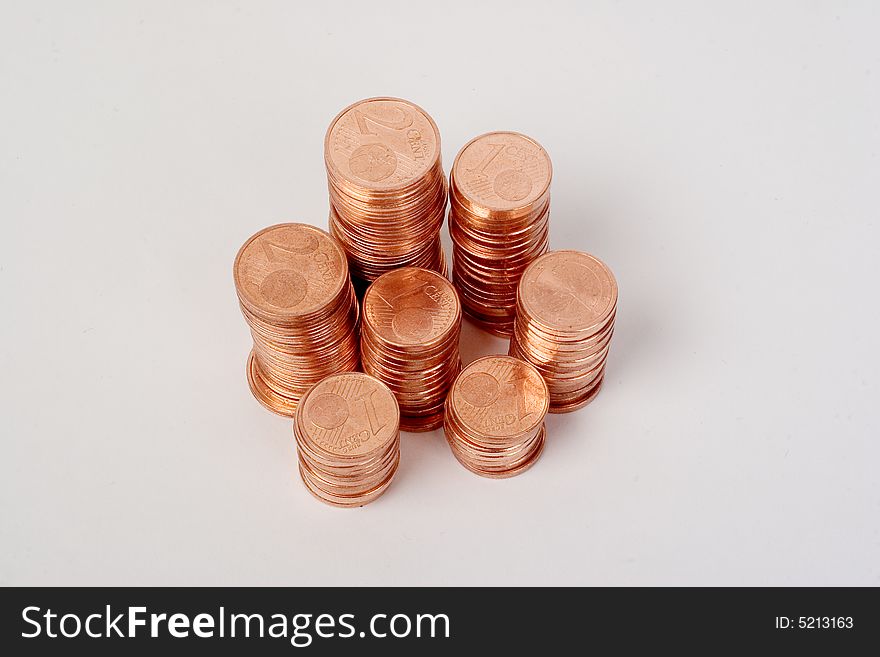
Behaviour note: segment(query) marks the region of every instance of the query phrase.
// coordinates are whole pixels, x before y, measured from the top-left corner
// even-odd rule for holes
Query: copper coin
[[[382,451],[397,437],[399,426],[399,412],[397,402],[389,389],[375,378],[363,373],[352,372],[332,375],[325,378],[308,391],[302,400],[301,409],[298,413],[298,422],[310,444],[329,456],[339,460],[352,459]]]
[[[534,431],[541,426],[549,405],[546,383],[534,367],[516,358],[498,355],[480,358],[463,369],[450,392],[450,402],[467,430],[484,437],[489,441],[500,441]]]
[[[324,231],[309,225],[289,223],[268,227],[251,237],[242,247],[237,255],[234,267],[235,284],[243,303],[256,315],[274,318],[306,315],[325,305],[338,295],[348,280],[345,256],[339,245]]]
[[[396,396],[400,406],[401,428],[406,431],[427,431],[439,427],[443,420],[443,404],[449,388],[460,369],[459,342],[461,319],[461,308],[455,288],[442,276],[429,270],[410,267],[395,270],[382,275],[369,287],[364,296],[364,317],[361,340],[362,363],[365,371],[386,383]]]
[[[413,103],[400,99],[384,97],[363,100],[343,110],[332,122],[325,137],[324,151],[331,208],[329,219],[331,234],[339,240],[347,255],[352,276],[368,284],[384,273],[400,267],[413,266],[427,268],[445,275],[446,265],[439,238],[447,203],[447,182],[442,168],[439,130],[429,115]]]
[[[501,477],[512,476],[524,470],[536,460],[544,444],[544,419],[549,407],[549,392],[545,381],[534,367],[524,361],[508,356],[490,356],[476,360],[463,370],[455,381],[446,402],[445,435],[455,456],[465,467],[482,476]]]
[[[365,325],[384,342],[406,348],[419,348],[442,339],[455,327],[461,312],[457,294],[448,280],[432,271],[416,268],[402,268],[383,275],[372,284],[365,295],[363,304]]]
[[[520,284],[520,297],[523,308],[526,313],[551,331],[572,333],[594,332],[603,325],[616,308],[617,298],[617,284],[611,271],[598,259],[588,254],[576,251],[565,250],[551,252],[535,260],[524,274]]]
[[[375,191],[390,191],[406,187],[425,175],[440,160],[440,135],[436,125],[429,115],[417,105],[402,99],[386,97],[378,97],[360,101],[349,106],[335,117],[326,134],[324,148],[328,172],[335,178],[349,180],[361,187]]]
[[[341,373],[324,378],[307,392],[299,404],[294,420],[294,434],[297,444],[300,475],[308,490],[321,501],[338,506],[361,506],[375,499],[385,491],[393,478],[399,465],[399,410],[397,402],[390,389],[374,377],[361,373]]]
[[[453,165],[453,174],[457,184],[456,188],[471,205],[495,213],[510,213],[529,208],[548,192],[552,176],[552,167],[550,159],[545,150],[536,141],[520,133],[499,131],[481,135],[473,139],[462,148]]]
[[[346,257],[340,246],[326,233],[314,227],[301,224],[280,224],[260,231],[245,242],[236,258],[233,271],[236,289],[241,309],[253,337],[254,347],[248,361],[247,374],[251,391],[260,403],[274,412],[289,417],[293,415],[299,399],[310,386],[329,374],[357,369],[359,362],[359,344],[357,332],[359,309],[349,277]]]
[[[453,454],[458,461],[465,467],[484,477],[500,479],[516,476],[524,472],[535,464],[543,452],[545,444],[546,428],[542,427],[537,437],[526,458],[512,467],[497,469],[481,469],[475,470],[472,461],[455,449],[453,449]]]
[[[596,396],[602,384],[614,329],[618,296],[617,282],[607,266],[594,256],[576,251],[557,251],[548,253],[535,260],[525,271],[518,287],[516,317],[509,353],[532,363],[546,379],[550,395],[550,413],[570,412],[587,404]]]
[[[512,132],[492,132],[473,139],[459,152],[450,175],[450,198],[449,229],[453,244],[452,278],[460,294],[464,312],[479,326],[497,335],[509,336],[513,328],[516,303],[516,287],[525,268],[548,249],[549,241],[549,196],[552,168],[547,152],[531,138]]]

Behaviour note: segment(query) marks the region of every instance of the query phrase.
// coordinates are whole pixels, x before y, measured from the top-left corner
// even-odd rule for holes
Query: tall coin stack
[[[378,277],[367,290],[363,300],[363,319],[361,333],[361,349],[363,369],[389,386],[400,404],[401,429],[405,431],[429,431],[442,426],[444,403],[450,386],[460,370],[459,341],[461,322],[461,309],[456,291],[446,278],[426,269],[409,267],[395,270]]]
[[[578,251],[554,251],[546,254],[534,261],[523,274],[517,296],[517,316],[509,353],[533,364],[541,373],[547,382],[550,393],[550,412],[561,413],[575,410],[589,403],[598,392],[602,384],[616,316],[618,289],[614,276],[605,264],[593,256]]]
[[[324,231],[308,225],[289,223],[269,227],[252,236],[240,249],[234,263],[234,279],[241,310],[252,333],[254,344],[247,367],[249,385],[256,399],[269,409],[284,416],[293,416],[299,399],[313,384],[330,374],[358,369],[359,351],[357,329],[359,310],[349,275],[345,254],[337,243]]]
[[[450,202],[449,229],[453,244],[453,280],[459,292],[465,313],[477,324],[494,334],[505,337],[511,334],[515,313],[516,287],[525,268],[548,249],[551,166],[549,156],[539,144],[524,135],[512,132],[493,132],[475,138],[463,147],[455,160],[450,177]]]
[[[446,402],[445,435],[454,455],[467,469],[485,477],[502,478],[517,475],[533,465],[542,452],[545,440],[544,420],[548,409],[549,398],[547,386],[538,371],[528,363],[508,356],[488,356],[475,361],[463,369],[453,385]]]
[[[331,207],[329,221],[331,234],[339,240],[348,255],[352,275],[363,282],[371,282],[387,271],[406,266],[417,266],[446,274],[446,265],[439,234],[444,218],[447,200],[447,185],[441,162],[440,136],[436,124],[424,110],[407,101],[394,98],[374,98],[358,102],[345,109],[333,120],[326,134],[324,152]]]
[[[343,373],[324,378],[305,394],[295,416],[294,429],[301,477],[308,490],[321,501],[332,505],[346,507],[361,506],[378,498],[389,486],[398,468],[400,455],[399,414],[397,403],[389,388],[373,377],[362,373]]]

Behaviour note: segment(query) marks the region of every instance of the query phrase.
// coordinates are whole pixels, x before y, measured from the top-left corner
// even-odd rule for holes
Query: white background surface
[[[0,12],[0,299],[2,450],[0,461],[0,584],[880,584],[878,273],[880,153],[880,15],[873,2],[483,3],[290,3],[4,3]],[[404,436],[399,477],[381,501],[359,510],[339,510],[316,503],[297,479],[290,423],[263,410],[248,392],[244,369],[250,338],[235,299],[230,266],[241,243],[262,226],[291,219],[326,227],[327,203],[321,144],[329,120],[348,103],[370,95],[401,95],[428,109],[441,129],[445,167],[470,137],[494,129],[517,129],[540,140],[553,158],[552,247],[585,249],[609,262],[620,283],[620,308],[605,389],[591,406],[575,414],[548,417],[549,443],[541,461],[524,476],[502,482],[477,478],[455,462],[440,433]],[[506,344],[467,326],[462,339],[465,359],[506,350]]]

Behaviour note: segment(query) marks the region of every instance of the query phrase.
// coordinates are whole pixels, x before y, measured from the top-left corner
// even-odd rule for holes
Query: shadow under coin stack
[[[546,254],[532,263],[521,278],[517,298],[517,317],[509,353],[533,364],[542,373],[550,392],[550,413],[560,413],[573,411],[589,403],[597,394],[603,381],[616,313],[618,290],[614,276],[604,263],[593,256],[578,251],[554,251]]]
[[[361,348],[363,369],[389,386],[399,402],[402,430],[416,432],[433,430],[443,425],[443,407],[449,388],[460,369],[459,342],[461,322],[461,309],[456,291],[447,279],[429,270],[417,268],[402,268],[379,276],[367,290],[363,300],[363,320],[361,330]]]
[[[389,388],[375,378],[362,373],[344,373],[327,377],[309,390],[302,399],[294,419],[294,435],[296,439],[300,474],[305,485],[316,498],[328,504],[344,507],[362,506],[378,498],[389,486],[398,468],[400,454],[399,413],[397,401]]]
[[[542,452],[545,440],[544,420],[548,409],[549,399],[547,385],[536,369],[527,363],[509,356],[488,356],[475,361],[462,370],[452,387],[446,403],[445,435],[455,457],[468,469],[482,476],[494,478],[510,477],[521,473],[533,465]]]
[[[473,139],[458,154],[450,175],[450,202],[449,229],[453,244],[453,280],[459,292],[465,313],[480,326],[491,333],[505,337],[510,335],[515,314],[516,288],[522,273],[534,258],[546,252],[549,242],[549,215],[552,169],[549,157],[542,147],[530,138],[514,132],[492,132]]]
[[[436,124],[420,107],[403,100],[392,98],[373,98],[356,103],[344,110],[333,120],[326,134],[324,151],[331,207],[329,221],[331,234],[340,241],[348,256],[352,275],[361,282],[369,283],[385,272],[404,266],[419,266],[446,275],[446,265],[439,234],[444,218],[447,200],[447,185],[441,162],[440,136]]]
[[[344,253],[337,243],[325,232],[312,226],[290,223],[269,227],[252,236],[241,248],[234,263],[234,280],[241,309],[252,333],[254,344],[247,366],[248,380],[254,396],[268,409],[285,416],[293,416],[299,399],[314,384],[329,374],[358,369],[359,349],[357,330],[359,312]]]

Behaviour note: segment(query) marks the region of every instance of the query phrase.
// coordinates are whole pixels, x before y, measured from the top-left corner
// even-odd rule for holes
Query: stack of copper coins
[[[241,309],[252,333],[254,344],[248,363],[248,380],[254,396],[268,409],[285,416],[293,416],[298,401],[308,388],[329,374],[357,369],[359,362],[358,326],[359,310],[350,279],[345,254],[337,243],[324,231],[308,225],[290,223],[269,227],[252,236],[240,249],[234,264],[234,280]]]
[[[410,267],[391,271],[377,278],[364,295],[361,347],[363,369],[389,386],[399,402],[401,417],[401,429],[405,431],[429,431],[442,426],[444,403],[450,386],[460,370],[459,341],[461,322],[461,309],[455,289],[447,279],[432,271]]]
[[[369,283],[384,273],[403,266],[418,266],[445,274],[446,266],[439,235],[444,218],[447,200],[447,185],[441,162],[440,136],[436,124],[425,111],[408,101],[392,98],[374,98],[358,102],[345,109],[333,120],[326,134],[324,151],[331,207],[329,223],[331,234],[339,240],[348,255],[352,276]]]
[[[462,370],[452,387],[446,402],[445,435],[454,455],[462,465],[479,475],[495,478],[512,477],[532,466],[542,452],[545,440],[544,420],[548,410],[549,400],[548,388],[538,371],[529,364],[509,356],[488,356],[475,361]]]
[[[397,401],[388,387],[373,377],[362,373],[343,373],[329,376],[318,383],[303,397],[295,416],[294,429],[301,477],[308,490],[320,500],[332,505],[346,507],[361,506],[378,498],[389,486],[398,468],[400,455],[399,412]]]
[[[606,361],[614,328],[618,294],[615,278],[606,265],[593,256],[578,251],[557,251],[548,253],[534,261],[523,274],[517,296],[517,317],[509,353],[533,364],[547,381],[550,393],[550,412],[557,413],[572,411],[589,403],[599,391],[604,378]]]
[[[511,334],[515,311],[516,288],[522,273],[532,261],[547,250],[552,164],[543,148],[530,138],[514,132],[494,132],[477,137],[464,146],[455,160],[450,177],[450,202],[449,229],[453,244],[453,280],[460,294],[464,311],[475,323],[494,334],[506,337]]]

